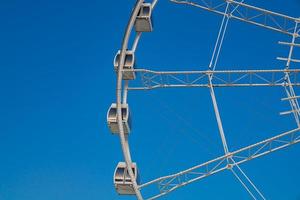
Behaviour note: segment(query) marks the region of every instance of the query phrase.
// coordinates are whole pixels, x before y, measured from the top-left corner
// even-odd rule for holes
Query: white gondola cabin
[[[135,28],[136,32],[151,32],[153,31],[152,14],[152,7],[150,3],[143,3],[141,7],[135,22]]]
[[[135,66],[135,59],[134,52],[129,50],[127,50],[125,55],[125,59],[124,63],[123,70],[130,70],[128,71],[124,71],[123,74],[123,79],[126,80],[131,80],[135,79],[135,72],[132,70],[134,70]],[[120,53],[121,51],[119,50],[116,55],[114,59],[114,68],[117,73],[119,65],[120,59]],[[130,71],[131,69],[132,71]]]
[[[119,129],[117,121],[117,107],[116,103],[112,103],[107,113],[107,120],[108,126],[110,130],[113,134],[119,134]],[[131,129],[131,121],[129,108],[128,104],[122,104],[121,108],[123,127],[124,125],[124,132],[125,134],[129,134]]]
[[[118,194],[125,195],[134,195],[135,193],[132,182],[127,169],[126,167],[126,163],[124,162],[119,162],[115,170],[114,177],[114,182],[115,188]],[[136,180],[139,185],[139,176],[137,167],[136,163],[132,163],[132,166],[131,166]]]

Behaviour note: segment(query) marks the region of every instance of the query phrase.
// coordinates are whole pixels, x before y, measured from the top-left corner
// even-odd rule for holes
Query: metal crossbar
[[[300,142],[300,134],[299,136],[300,125],[299,121],[300,111],[298,101],[293,86],[300,86],[300,83],[297,78],[300,70],[296,69],[289,69],[290,62],[299,63],[300,61],[292,56],[294,47],[299,47],[299,44],[295,42],[300,35],[300,18],[295,18],[253,6],[233,0],[195,0],[196,2],[192,2],[185,0],[170,0],[178,4],[185,4],[196,7],[219,14],[223,16],[223,20],[210,65],[208,71],[193,71],[159,72],[142,69],[138,70],[128,70],[133,71],[137,74],[141,81],[134,81],[132,86],[127,79],[122,87],[122,83],[123,68],[125,60],[125,55],[128,44],[131,31],[143,1],[137,0],[126,29],[123,40],[118,69],[117,94],[117,118],[122,148],[128,171],[137,199],[143,200],[140,190],[152,185],[158,185],[158,192],[147,199],[150,200],[163,196],[176,189],[221,171],[235,167],[241,172],[261,197],[264,197],[257,188],[238,165],[240,164],[259,157]],[[143,90],[159,88],[165,88],[167,87],[206,87],[210,88],[220,132],[224,146],[225,155],[183,171],[172,175],[162,177],[138,186],[131,168],[131,157],[128,144],[128,138],[124,135],[123,124],[121,118],[121,106],[122,102],[126,103],[128,90]],[[232,87],[234,86],[284,86],[287,93],[287,97],[283,99],[290,102],[292,110],[281,113],[284,114],[294,113],[297,122],[298,128],[257,143],[233,152],[229,152],[224,135],[220,116],[219,116],[217,104],[213,89],[215,87]],[[278,57],[278,59],[287,62],[285,70],[239,70],[217,71],[215,69],[218,59],[227,25],[229,19],[235,19],[279,32],[293,37],[292,42],[281,42],[280,44],[291,46],[288,58]],[[133,42],[132,51],[135,52],[142,33],[137,33]],[[152,5],[152,9],[156,5],[157,0],[153,0]],[[123,88],[123,101],[121,101],[122,95],[122,88]],[[228,162],[229,159],[234,162]]]
[[[130,82],[130,87],[129,85],[128,90],[148,90],[160,88],[171,88],[178,87],[176,88],[187,87],[209,87],[209,76],[213,74],[213,87],[235,87],[258,86],[285,86],[289,84],[293,86],[300,86],[300,80],[298,76],[300,72],[300,69],[296,69],[268,70],[221,70],[209,71],[211,70],[203,71],[154,71],[143,69],[137,69],[133,71],[135,71],[137,75],[138,79],[134,81]],[[291,82],[289,83],[285,82],[285,76],[288,72]]]
[[[238,150],[230,153],[226,155],[219,157],[204,163],[174,174],[166,176],[150,181],[139,186],[139,189],[143,189],[152,185],[157,185],[159,189],[158,188],[157,194],[155,194],[151,197],[147,198],[147,200],[151,200],[156,199],[169,193],[179,188],[187,185],[198,180],[202,179],[227,169],[231,169],[235,166],[237,166],[243,163],[251,160],[268,154],[300,142],[300,136],[299,132],[300,128],[298,128],[278,135],[257,143]],[[228,164],[227,159],[234,159],[235,163]]]
[[[206,10],[215,13],[222,15],[227,15],[231,18],[235,19],[252,24],[269,29],[289,35],[293,35],[294,31],[295,23],[300,22],[300,19],[281,14],[271,11],[253,6],[244,3],[231,0],[199,0],[194,2],[183,0],[170,0],[171,2],[179,4],[184,4],[192,6]],[[227,2],[230,4],[229,11],[228,14],[224,12]],[[300,26],[296,32],[296,36],[298,37],[300,33]]]

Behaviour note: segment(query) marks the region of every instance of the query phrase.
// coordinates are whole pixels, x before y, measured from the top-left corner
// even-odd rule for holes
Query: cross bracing
[[[118,73],[117,86],[117,120],[122,148],[126,165],[131,180],[132,188],[138,200],[146,199],[150,200],[163,196],[176,189],[226,169],[231,170],[236,177],[246,189],[253,199],[260,198],[264,200],[267,199],[263,195],[238,165],[253,159],[300,142],[299,129],[300,131],[300,121],[299,123],[300,111],[298,100],[299,96],[296,95],[293,87],[300,85],[298,78],[299,70],[290,68],[290,63],[299,63],[299,59],[293,57],[293,49],[299,47],[300,25],[300,18],[296,18],[246,4],[242,0],[238,2],[234,0],[195,0],[194,2],[183,0],[171,0],[172,2],[196,7],[222,15],[222,21],[217,39],[210,63],[207,71],[154,71],[143,69],[135,69],[132,67],[129,74],[135,73],[139,79],[135,80],[125,78],[123,83],[124,72],[129,71],[124,68],[127,49],[134,53],[136,51],[142,32],[137,31],[131,49],[128,43],[132,28],[144,0],[137,0],[125,32],[121,50],[119,63],[116,67]],[[207,162],[169,176],[164,176],[140,185],[135,179],[131,166],[132,162],[128,142],[128,137],[124,134],[121,114],[121,107],[122,103],[127,103],[127,96],[128,90],[146,90],[158,88],[166,88],[169,87],[205,87],[209,88],[213,104],[220,135],[224,149],[225,155]],[[290,102],[291,110],[280,113],[283,114],[293,114],[297,124],[297,128],[233,152],[229,151],[218,106],[216,97],[214,91],[214,87],[244,87],[247,86],[282,86],[286,92],[287,96],[281,99]],[[279,42],[280,44],[289,46],[290,50],[287,57],[278,57],[278,60],[286,62],[284,69],[268,70],[216,70],[217,63],[226,31],[229,19],[235,19],[288,35],[293,37],[291,42]],[[153,185],[158,185],[158,191],[147,198],[140,191]],[[245,183],[233,169],[238,169],[250,185]],[[153,0],[151,6],[152,10],[158,1]],[[256,191],[257,197],[250,190],[249,186]]]
[[[287,147],[300,142],[300,137],[299,128],[297,128],[278,135],[257,143],[229,153],[226,155],[216,158],[204,163],[190,168],[174,174],[166,176],[150,181],[139,186],[140,189],[143,189],[152,185],[157,185],[158,187],[157,194],[155,194],[151,197],[148,197],[147,200],[152,200],[158,198],[167,194],[179,188],[187,185],[196,181],[210,176],[227,169],[230,169],[241,164],[254,159],[268,154]]]
[[[265,70],[218,70],[212,71],[208,70],[202,71],[155,71],[143,69],[138,69],[134,70],[137,74],[138,79],[132,82],[128,89],[131,90],[147,90],[161,88],[184,87],[210,87],[209,78],[212,74],[212,87],[236,87],[259,86],[284,86],[288,84],[295,86],[300,86],[299,69]],[[285,83],[285,77],[288,72],[291,82],[292,83]]]
[[[269,29],[289,35],[293,35],[294,31],[295,23],[299,23],[300,19],[281,14],[271,11],[253,6],[240,2],[232,0],[200,0],[196,1],[176,0],[169,0],[172,2],[179,4],[184,4],[192,6],[206,10],[215,13],[228,16],[228,17],[252,24]],[[299,36],[300,32],[300,27],[298,27],[296,31],[296,35]],[[225,8],[228,2],[229,7],[228,8],[228,12],[225,12]]]

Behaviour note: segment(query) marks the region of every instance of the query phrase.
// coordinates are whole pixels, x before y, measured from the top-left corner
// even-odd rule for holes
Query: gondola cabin
[[[115,188],[118,194],[123,195],[134,195],[135,193],[132,182],[127,169],[126,167],[126,163],[124,162],[119,162],[115,170],[114,177],[114,182]],[[136,163],[132,163],[132,169],[136,180],[139,185],[139,178],[138,171]]]
[[[153,31],[152,14],[152,7],[150,3],[143,3],[141,7],[135,22],[135,28],[136,32],[151,32]]]
[[[135,67],[135,59],[134,52],[129,50],[127,50],[125,55],[125,59],[124,63],[123,70],[129,70],[123,72],[123,79],[126,80],[134,80],[135,78],[135,72],[133,71]],[[120,55],[121,51],[119,50],[116,55],[114,59],[114,68],[117,73],[119,65],[120,59]]]
[[[113,134],[119,134],[119,129],[117,121],[117,105],[116,103],[112,103],[107,113],[107,123],[110,130]],[[129,108],[128,104],[123,104],[121,105],[122,121],[124,129],[124,134],[129,134],[131,129],[131,121]]]

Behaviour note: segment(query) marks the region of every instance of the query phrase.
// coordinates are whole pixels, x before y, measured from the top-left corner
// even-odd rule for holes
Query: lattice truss
[[[233,152],[229,152],[228,154],[209,161],[178,173],[163,177],[157,179],[144,184],[140,186],[141,189],[148,186],[155,184],[157,185],[159,194],[147,199],[155,199],[162,196],[167,194],[181,187],[209,176],[225,170],[231,170],[235,167],[241,168],[238,165],[251,160],[265,155],[278,150],[282,149],[286,147],[300,142],[300,137],[299,128],[292,130],[276,136],[255,144],[246,147]]]
[[[138,75],[137,81],[133,83],[128,89],[131,90],[145,90],[161,88],[178,87],[209,87],[209,77],[213,75],[213,80],[212,87],[235,87],[258,86],[285,86],[289,85],[285,82],[285,75],[288,73],[291,81],[290,85],[295,86],[300,86],[299,69],[273,70],[246,70],[206,71],[164,71],[166,72],[158,71],[154,71],[143,69],[136,69],[135,71]]]
[[[263,9],[243,3],[243,1],[240,2],[231,0],[226,1],[224,0],[202,0],[194,1],[175,0],[171,0],[172,2],[180,4],[184,4],[194,6],[206,10],[222,15],[226,15],[231,18],[240,20],[249,23],[257,25],[266,28],[281,32],[293,36],[294,32],[295,33],[299,34],[300,27],[297,27],[297,30],[295,31],[295,18],[284,15]],[[226,13],[224,12],[228,4],[228,9]]]
[[[142,191],[146,188],[156,186],[156,193],[146,198],[142,197],[139,193],[136,198],[150,200],[159,198],[181,187],[196,181],[225,170],[231,170],[253,199],[266,199],[263,195],[246,174],[238,165],[248,161],[300,142],[300,121],[299,123],[300,111],[298,100],[299,96],[295,95],[294,86],[300,86],[299,74],[300,70],[296,67],[291,68],[292,63],[296,64],[300,63],[299,59],[293,57],[294,48],[300,48],[300,18],[296,18],[281,14],[246,4],[243,0],[239,2],[232,0],[197,0],[193,1],[177,0],[169,0],[173,3],[196,7],[202,9],[221,15],[223,17],[218,36],[210,63],[207,70],[203,71],[154,71],[147,69],[122,69],[123,73],[134,73],[137,78],[125,86],[125,95],[128,90],[148,90],[160,88],[183,87],[205,87],[209,88],[224,150],[224,156],[216,158],[204,163],[174,174],[158,178],[154,180],[138,185],[138,190]],[[294,129],[257,143],[232,152],[228,150],[226,139],[214,91],[214,87],[266,87],[278,86],[283,87],[287,96],[281,100],[289,102],[291,109],[280,114],[293,114],[297,125]],[[284,62],[284,69],[258,70],[216,70],[216,66],[226,30],[228,22],[231,18],[282,33],[291,37],[291,41],[279,41],[279,44],[286,46],[289,50],[286,57],[278,57],[277,59]],[[135,51],[136,43],[133,48]],[[136,37],[139,39],[140,35]]]

